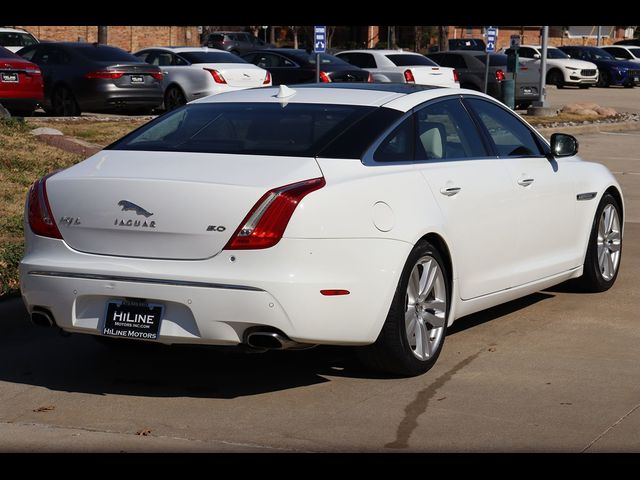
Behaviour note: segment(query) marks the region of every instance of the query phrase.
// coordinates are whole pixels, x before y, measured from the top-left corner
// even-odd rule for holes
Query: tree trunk
[[[448,51],[448,26],[438,26],[438,38],[439,50],[442,51]]]
[[[290,27],[291,29],[293,34],[294,48],[297,49],[299,48],[298,41],[298,27],[296,26],[292,26]]]
[[[414,32],[415,42],[414,51],[419,53],[422,48],[422,42],[423,30],[421,26],[414,26]]]
[[[271,26],[270,29],[270,40],[269,40],[271,44],[275,45],[276,37],[275,31],[276,27],[275,26]]]
[[[107,44],[108,42],[108,27],[106,26],[98,26],[98,43],[101,44]]]
[[[390,31],[390,44],[387,48],[395,49],[397,48],[396,31],[395,26],[391,26],[389,27]]]

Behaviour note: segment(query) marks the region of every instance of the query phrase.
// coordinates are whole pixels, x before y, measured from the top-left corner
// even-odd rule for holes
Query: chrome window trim
[[[191,287],[223,289],[264,292],[264,290],[256,287],[217,283],[177,280],[161,279],[112,275],[82,273],[53,271],[35,271],[28,271],[28,275],[65,278],[94,280],[113,281],[136,283],[165,285]]]

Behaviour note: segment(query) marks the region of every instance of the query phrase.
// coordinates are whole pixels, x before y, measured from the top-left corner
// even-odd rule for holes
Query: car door
[[[416,147],[416,170],[423,176],[426,188],[430,189],[445,219],[445,231],[457,273],[460,298],[466,300],[486,295],[508,288],[512,285],[518,232],[512,227],[518,213],[513,204],[516,193],[505,163],[491,154],[487,141],[483,137],[458,96],[429,102],[415,111]]]
[[[499,159],[508,170],[511,184],[516,190],[517,194],[513,200],[512,208],[516,214],[511,225],[518,237],[514,245],[518,253],[514,267],[514,286],[539,280],[579,266],[581,262],[580,242],[576,242],[575,233],[578,228],[576,208],[575,186],[568,163],[570,159],[553,159],[548,153],[548,148],[531,128],[512,112],[494,102],[477,98],[465,98],[464,102],[472,111],[490,139]]]

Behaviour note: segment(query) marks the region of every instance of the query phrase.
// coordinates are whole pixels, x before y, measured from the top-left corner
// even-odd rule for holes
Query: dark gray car
[[[147,64],[121,49],[110,46],[86,43],[60,42],[43,42],[20,49],[17,54],[39,66],[43,74],[45,100],[43,104],[45,110],[59,116],[71,116],[78,115],[83,111],[102,111],[125,110],[149,114],[153,108],[159,107],[163,100],[162,73],[158,67]]]
[[[246,53],[250,51],[269,48],[273,48],[274,46],[247,32],[229,32],[222,31],[208,34],[202,42],[202,46],[224,50],[239,55]]]
[[[484,91],[484,83],[486,60],[486,55],[485,51],[461,50],[432,53],[425,55],[440,65],[455,68],[459,76],[461,88],[465,88],[478,91]],[[502,82],[506,79],[507,65],[507,55],[494,53],[489,55],[489,73],[487,93],[498,100],[502,100]],[[526,75],[522,75],[517,80],[515,102],[516,108],[528,108],[534,100],[538,98],[539,83],[530,80],[531,75],[521,78]]]

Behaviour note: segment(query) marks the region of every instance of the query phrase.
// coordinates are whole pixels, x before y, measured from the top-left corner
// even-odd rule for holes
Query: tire
[[[555,85],[558,89],[560,89],[564,88],[564,79],[563,75],[559,70],[555,69],[550,71],[547,75],[546,83]]]
[[[428,242],[422,240],[412,249],[403,270],[385,322],[375,343],[365,347],[360,347],[358,352],[360,360],[367,368],[407,377],[423,374],[434,365],[442,349],[446,334],[450,303],[450,274],[440,252]],[[410,277],[418,279],[418,289],[409,286]],[[415,291],[421,292],[416,296]]]
[[[53,91],[52,98],[52,107],[53,113],[57,116],[79,116],[81,113],[80,109],[74,96],[70,89],[64,86],[59,86]]]
[[[634,88],[635,86],[634,82],[632,81],[630,81],[628,82],[623,85],[625,89],[626,88]]]
[[[607,193],[603,197],[596,211],[590,235],[584,266],[583,276],[578,279],[579,287],[588,292],[603,292],[612,287],[618,275],[622,252],[621,223],[620,207],[617,201],[612,195]]]
[[[596,85],[603,88],[608,88],[610,85],[610,77],[608,73],[608,72],[601,71]]]
[[[166,111],[170,111],[183,105],[187,103],[186,98],[180,87],[176,85],[172,85],[166,90],[164,98],[164,105]]]

